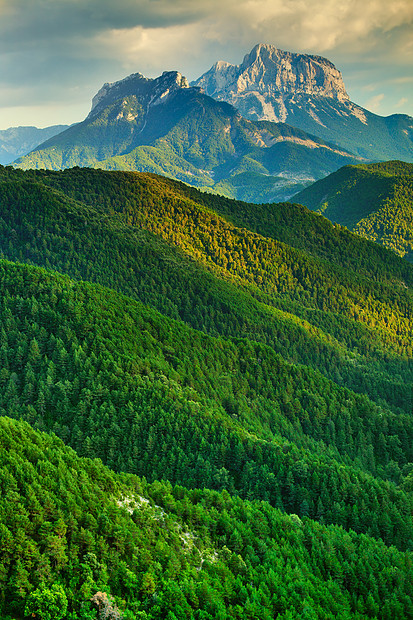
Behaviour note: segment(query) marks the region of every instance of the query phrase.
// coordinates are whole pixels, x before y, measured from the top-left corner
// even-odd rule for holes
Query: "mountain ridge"
[[[154,79],[148,78],[140,73],[131,74],[123,79],[113,83],[105,83],[93,98],[91,110],[86,120],[93,118],[104,106],[116,101],[122,97],[126,97],[131,95],[140,96],[146,103],[145,99],[149,98],[147,105],[156,105],[165,101],[170,94],[181,88],[189,88],[189,84],[186,78],[176,71],[165,71],[162,75]]]
[[[51,137],[67,129],[69,125],[55,125],[44,128],[39,128],[32,126],[25,126],[11,127],[4,130],[0,130],[0,165],[9,165],[19,157],[24,155]]]
[[[395,411],[409,407],[411,372],[408,361],[411,350],[410,327],[404,314],[410,308],[413,273],[410,264],[381,247],[358,237],[301,207],[285,205],[256,207],[202,193],[175,181],[143,173],[111,172],[88,169],[74,169],[61,172],[2,170],[0,187],[3,236],[2,257],[34,263],[68,273],[73,277],[93,280],[156,307],[161,312],[214,335],[234,336],[239,335],[268,344],[289,360],[316,367],[329,377],[355,390],[368,392],[373,399],[390,399]],[[290,232],[292,222],[299,223],[300,234]],[[370,298],[369,311],[364,308],[364,297]],[[33,203],[40,206],[33,213]],[[32,235],[38,229],[40,237]],[[251,227],[257,234],[248,233]]]
[[[330,219],[348,227],[359,235],[383,245],[412,262],[413,254],[413,165],[405,162],[391,161],[380,163],[345,167],[323,179],[294,196],[292,200],[299,202],[316,211],[323,214]]]
[[[340,72],[331,61],[320,56],[285,52],[267,44],[257,44],[239,66],[218,60],[211,70],[190,85],[184,76],[176,71],[168,71],[153,79],[136,72],[117,82],[104,84],[93,99],[91,109],[85,120],[39,146],[26,156],[14,161],[17,167],[59,169],[79,165],[115,169],[139,170],[162,174],[228,197],[256,202],[277,202],[287,199],[310,184],[344,165],[387,159],[413,160],[413,118],[403,115],[379,117],[350,101]]]
[[[178,72],[169,72],[152,81],[138,74],[109,88],[104,87],[87,118],[56,137],[49,140],[15,163],[18,168],[39,168],[60,169],[77,165],[104,168],[111,170],[138,170],[163,174],[212,191],[246,199],[273,201],[283,199],[343,164],[359,162],[359,158],[340,148],[282,123],[256,122],[244,119],[234,107],[225,102],[220,102],[202,93],[201,89],[187,86],[186,80]]]
[[[330,97],[339,101],[350,100],[344,85],[342,76],[331,61],[320,56],[286,52],[267,44],[257,44],[250,53],[246,54],[240,65],[234,65],[221,61],[216,62],[211,69],[191,84],[202,88],[214,98],[220,98],[220,92],[223,86],[237,89],[238,93],[250,91],[256,85],[262,89],[267,88],[269,92],[303,94]],[[258,120],[269,120],[283,123],[287,118],[281,113],[271,117],[268,109],[268,116],[263,116]]]

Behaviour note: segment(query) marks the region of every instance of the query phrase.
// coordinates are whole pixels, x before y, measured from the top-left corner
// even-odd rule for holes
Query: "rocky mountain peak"
[[[92,100],[92,107],[88,117],[91,118],[97,115],[103,108],[120,99],[134,95],[147,104],[154,105],[165,101],[168,96],[174,92],[182,88],[189,88],[189,84],[186,78],[180,73],[176,71],[165,71],[162,75],[154,79],[148,78],[140,73],[134,73],[119,81],[112,83],[105,83]]]
[[[228,94],[235,95],[245,94],[249,92],[257,92],[263,95],[307,95],[332,98],[341,101],[349,99],[340,72],[329,60],[323,57],[282,51],[273,46],[266,44],[258,44],[244,58],[243,62],[239,65],[233,65],[221,61],[217,63],[193,84],[202,87],[208,95],[229,101]]]
[[[189,88],[189,83],[186,77],[176,71],[164,71],[162,75],[153,81],[153,97],[152,103],[155,104],[163,102],[172,93],[183,88]]]

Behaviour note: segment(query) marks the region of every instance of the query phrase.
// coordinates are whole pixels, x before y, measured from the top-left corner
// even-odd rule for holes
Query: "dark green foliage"
[[[330,219],[348,227],[363,237],[379,243],[411,261],[413,256],[413,164],[397,161],[389,161],[376,164],[347,166],[311,186],[295,196],[294,199],[323,214]]]
[[[0,240],[2,257],[46,267],[0,261],[0,413],[54,433],[84,457],[99,458],[119,475],[105,469],[99,461],[81,460],[55,438],[47,438],[8,418],[0,423],[1,484],[5,490],[0,501],[0,616],[21,620],[24,609],[46,614],[59,593],[68,600],[67,620],[92,620],[98,616],[90,598],[110,617],[139,618],[276,618],[411,618],[411,554],[399,551],[413,549],[412,496],[413,429],[412,408],[412,268],[407,262],[296,205],[249,205],[201,193],[180,183],[151,175],[75,169],[57,173],[0,168]]]
[[[41,619],[63,617],[53,606],[58,598],[69,605],[69,619],[97,618],[89,599],[100,602],[113,617],[158,619],[186,617],[190,620],[205,618],[276,618],[280,620],[308,618],[404,619],[412,616],[413,602],[411,597],[412,557],[365,536],[336,527],[319,525],[307,518],[286,515],[264,502],[250,502],[212,491],[189,490],[158,481],[150,485],[134,476],[117,476],[96,460],[81,459],[57,439],[34,431],[27,424],[0,418],[0,482],[2,497],[0,508],[0,610],[2,617],[22,618],[24,612],[43,610]]]
[[[213,334],[240,336],[265,342],[288,359],[314,366],[329,377],[355,390],[368,393],[370,398],[410,412],[411,384],[411,346],[409,314],[412,271],[410,266],[374,245],[366,243],[295,206],[273,207],[274,216],[269,216],[267,207],[255,207],[200,194],[193,195],[194,190],[159,177],[76,169],[59,173],[24,173],[3,168],[0,201],[3,257],[36,263],[114,287],[198,328]],[[205,201],[241,224],[250,224],[260,232],[290,242],[297,250],[236,228],[201,205]],[[289,233],[285,218],[298,221],[308,240],[308,252],[304,250],[305,237]],[[51,191],[44,183],[59,187],[59,192]],[[67,194],[79,200],[74,202]]]
[[[63,211],[60,205],[54,209],[54,223],[57,209],[65,224],[65,257],[60,259],[62,250],[51,248],[55,267],[75,275],[91,278],[116,287],[174,316],[178,316],[198,328],[217,334],[243,336],[264,341],[288,359],[313,365],[332,378],[358,391],[367,392],[370,397],[411,411],[411,364],[406,358],[411,355],[411,296],[412,268],[405,263],[341,230],[337,231],[326,221],[306,213],[301,208],[290,206],[286,212],[312,239],[308,244],[297,234],[288,234],[288,224],[268,215],[264,207],[249,206],[257,231],[267,234],[267,239],[236,228],[210,210],[215,206],[227,214],[231,205],[231,218],[244,225],[253,219],[244,203],[234,203],[199,194],[193,199],[195,191],[158,177],[123,173],[111,174],[89,170],[73,170],[57,174],[40,172],[36,177],[96,209],[80,209],[90,222],[98,218],[100,231],[86,232],[83,221],[77,224],[86,241],[76,240],[80,259],[88,263],[84,266],[69,259],[74,250],[66,244],[68,236],[73,236],[72,210],[79,214],[79,204]],[[142,229],[147,229],[168,244],[153,248],[153,237],[142,237]],[[293,243],[294,249],[276,241],[274,237]],[[155,265],[160,253],[169,259]],[[107,276],[97,262],[111,268]],[[176,246],[196,262],[186,260]],[[14,254],[7,257],[23,259],[24,254]],[[126,247],[128,230],[133,237]],[[57,247],[54,235],[50,243]],[[102,232],[102,213],[105,226]]]
[[[4,415],[24,419],[40,429],[52,430],[84,456],[99,457],[114,470],[135,472],[152,480],[163,478],[191,487],[227,488],[245,497],[260,497],[286,510],[363,531],[404,548],[412,542],[411,500],[393,484],[401,482],[412,460],[413,424],[410,416],[395,415],[324,379],[319,373],[287,364],[268,347],[247,341],[215,339],[186,327],[107,289],[80,283],[37,269],[3,262],[0,266],[2,357],[0,408]],[[358,501],[355,488],[359,488],[363,499]],[[385,521],[378,520],[378,512],[387,516]]]

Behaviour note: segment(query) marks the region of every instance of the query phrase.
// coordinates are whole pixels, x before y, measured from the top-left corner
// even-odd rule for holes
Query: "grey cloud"
[[[90,59],[86,64],[82,58],[75,59],[71,58],[69,63],[67,57],[56,55],[52,64],[46,53],[34,56],[15,53],[2,58],[2,71],[0,75],[0,106],[20,105],[30,103],[35,104],[43,102],[46,106],[52,101],[66,101],[72,96],[79,98],[79,94],[86,101],[91,98],[102,83],[102,74],[112,71],[117,68],[117,64],[97,59]],[[76,95],[69,95],[74,88],[79,89]]]
[[[0,49],[27,48],[34,44],[42,46],[46,40],[50,42],[77,39],[95,35],[100,32],[113,29],[125,29],[141,26],[145,28],[155,28],[169,26],[176,24],[186,24],[202,18],[220,4],[215,0],[196,2],[192,0],[32,0],[14,0],[12,9],[4,3],[0,5]]]

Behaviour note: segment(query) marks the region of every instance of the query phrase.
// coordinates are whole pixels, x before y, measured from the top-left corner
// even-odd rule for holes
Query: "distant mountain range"
[[[159,173],[233,197],[258,201],[271,201],[282,200],[317,179],[348,163],[358,163],[361,159],[316,137],[282,123],[249,120],[242,117],[234,107],[205,95],[199,88],[189,88],[186,80],[179,72],[167,72],[155,79],[149,79],[138,73],[113,84],[106,84],[93,99],[91,112],[85,120],[39,146],[33,152],[17,161],[16,165],[21,168],[44,168],[57,170],[77,165],[115,170],[137,170]]]
[[[345,226],[367,239],[378,242],[413,262],[413,164],[396,161],[375,164],[352,166],[347,166],[321,180],[294,196],[293,200],[321,213],[329,219]]]
[[[268,45],[257,45],[239,67],[220,62],[191,86],[179,72],[165,72],[154,80],[137,73],[112,84],[106,83],[93,99],[91,112],[84,121],[49,139],[15,162],[18,168],[44,168],[56,170],[74,166],[96,167],[111,170],[137,170],[162,174],[228,197],[255,202],[272,202],[286,200],[312,183],[345,165],[365,163],[374,159],[398,158],[413,162],[413,118],[403,115],[384,118],[370,113],[349,100],[340,73],[329,60],[320,57],[283,52]]]
[[[52,137],[68,128],[68,125],[55,125],[41,129],[31,126],[26,126],[14,127],[4,130],[0,130],[0,164],[5,165],[10,164],[19,157],[36,148],[39,144]]]

